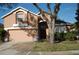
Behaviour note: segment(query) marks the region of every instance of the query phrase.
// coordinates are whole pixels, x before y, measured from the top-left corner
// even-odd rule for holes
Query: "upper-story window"
[[[25,16],[23,12],[18,12],[16,13],[17,21],[25,21]]]
[[[27,22],[26,24],[27,20],[26,15],[25,16],[24,12],[20,11],[16,13],[16,16],[17,24],[19,24],[19,26],[27,26]]]

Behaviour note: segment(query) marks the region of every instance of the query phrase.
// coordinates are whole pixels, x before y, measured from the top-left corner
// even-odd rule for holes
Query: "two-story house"
[[[4,19],[4,30],[6,30],[7,31],[9,35],[8,34],[8,39],[11,40],[18,42],[19,40],[19,42],[22,41],[20,42],[25,41],[34,41],[36,36],[37,36],[37,29],[38,23],[37,25],[38,21],[38,17],[40,17],[36,14],[22,7],[18,7],[14,9],[8,13],[1,17]]]

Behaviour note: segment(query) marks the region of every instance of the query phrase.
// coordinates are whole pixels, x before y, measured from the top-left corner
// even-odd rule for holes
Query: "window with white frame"
[[[23,12],[18,12],[17,14],[16,12],[17,21],[24,21],[25,18]]]
[[[20,11],[21,12],[17,12],[16,15],[17,22],[18,26],[27,26],[27,23],[25,23],[27,20],[27,18],[26,18],[24,13]]]

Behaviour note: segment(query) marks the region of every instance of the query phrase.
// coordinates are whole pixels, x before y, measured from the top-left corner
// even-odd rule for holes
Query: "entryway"
[[[47,22],[44,20],[40,20],[38,23],[38,40],[40,41],[44,41],[42,40],[46,39],[46,30],[48,27]]]

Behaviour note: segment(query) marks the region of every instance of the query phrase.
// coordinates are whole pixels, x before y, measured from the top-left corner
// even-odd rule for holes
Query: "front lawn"
[[[0,39],[0,44],[2,44],[3,43]]]
[[[36,51],[61,51],[74,50],[79,50],[79,42],[75,41],[64,41],[60,43],[51,44],[47,42],[35,42],[34,45],[33,49],[31,50]]]

